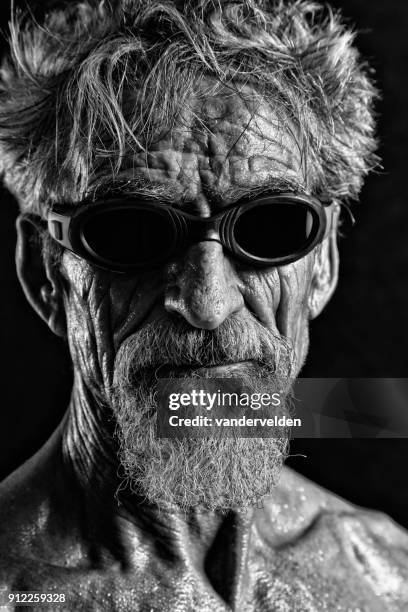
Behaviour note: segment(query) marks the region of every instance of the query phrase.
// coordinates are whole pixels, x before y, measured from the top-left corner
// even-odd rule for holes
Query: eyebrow
[[[86,195],[86,201],[91,202],[105,201],[122,197],[128,198],[132,197],[163,202],[170,204],[185,204],[188,200],[169,184],[157,183],[143,177],[142,181],[138,178],[122,180],[115,180],[99,183],[89,189]],[[287,192],[296,193],[306,193],[305,185],[291,178],[285,177],[276,177],[261,182],[255,185],[239,186],[233,186],[221,192],[211,187],[204,187],[203,191],[209,203],[219,205],[224,203],[231,204],[244,199],[248,199],[263,195]]]
[[[86,193],[86,201],[97,201],[130,196],[159,200],[168,202],[172,202],[178,199],[175,189],[168,185],[151,181],[145,178],[135,177],[131,179],[112,179],[108,181],[98,182],[90,187]]]
[[[207,194],[210,202],[214,201],[215,203],[228,202],[232,203],[240,200],[253,198],[262,195],[284,193],[282,192],[301,193],[305,193],[306,191],[305,185],[293,179],[285,177],[268,179],[255,185],[239,186],[233,186],[221,193],[215,192]]]

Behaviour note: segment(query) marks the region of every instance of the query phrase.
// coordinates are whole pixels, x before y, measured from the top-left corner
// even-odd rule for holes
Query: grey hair
[[[49,12],[41,25],[28,15],[16,13],[11,23],[10,52],[1,69],[0,116],[0,170],[8,187],[17,197],[23,210],[40,213],[57,201],[76,202],[83,198],[102,165],[109,165],[113,177],[119,172],[124,160],[136,152],[146,151],[153,140],[182,121],[182,114],[192,96],[205,96],[205,77],[232,89],[248,83],[301,134],[301,146],[313,174],[313,192],[320,198],[342,200],[357,198],[364,176],[377,164],[373,103],[377,94],[370,70],[354,46],[354,32],[343,25],[340,15],[329,8],[308,0],[188,0],[177,2],[166,0],[119,0],[111,5],[103,1],[83,0]]]

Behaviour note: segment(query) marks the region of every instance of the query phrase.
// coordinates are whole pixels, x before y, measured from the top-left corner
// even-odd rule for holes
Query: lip
[[[189,375],[203,377],[220,378],[238,374],[255,368],[255,363],[251,360],[244,361],[236,362],[211,366],[191,366],[187,365],[177,366],[168,364],[161,366],[157,372],[159,378],[188,377]]]

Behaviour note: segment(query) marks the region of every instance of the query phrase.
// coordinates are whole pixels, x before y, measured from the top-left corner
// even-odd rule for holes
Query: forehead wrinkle
[[[209,136],[209,152],[208,159],[211,165],[211,169],[221,176],[226,173],[230,175],[235,170],[234,166],[240,168],[245,161],[248,166],[250,173],[266,168],[269,162],[271,172],[297,173],[300,171],[302,181],[305,181],[303,157],[299,145],[292,131],[285,130],[279,122],[269,122],[263,128],[258,123],[255,118],[251,117],[242,129],[242,124],[234,122],[233,118],[223,121],[222,129],[213,137]],[[273,124],[275,132],[272,137],[267,130]],[[237,127],[240,131],[237,135]],[[238,178],[240,173],[238,169]]]
[[[115,177],[102,176],[102,172],[88,191],[93,198],[113,193],[158,199],[178,205],[204,198],[218,204],[227,203],[266,189],[270,192],[283,191],[305,191],[302,157],[297,139],[292,129],[268,108],[261,104],[249,107],[241,98],[235,105],[232,95],[229,99],[216,100],[224,103],[227,111],[221,118],[208,117],[203,122],[195,108],[183,124],[164,134],[147,152],[127,157],[121,171]],[[211,100],[206,99],[207,108],[211,110]],[[219,111],[216,104],[213,111]]]
[[[193,112],[197,124],[203,126],[204,130],[212,134],[218,131],[220,125],[236,126],[240,131],[237,140],[249,129],[262,139],[266,136],[265,128],[259,125],[259,121],[273,129],[276,135],[282,135],[290,133],[298,145],[294,125],[282,108],[276,108],[258,92],[256,88],[241,83],[241,89],[234,88],[230,91],[223,89],[218,95],[210,96],[201,101],[200,112]],[[211,103],[219,106],[218,113],[214,113]],[[234,119],[239,121],[237,124]]]
[[[163,175],[155,178],[153,171],[148,174],[137,173],[133,167],[127,171],[122,171],[118,176],[109,178],[103,177],[92,184],[86,194],[86,199],[94,201],[124,196],[132,196],[161,201],[170,204],[183,205],[191,201],[186,190],[179,182],[170,180],[163,182]],[[270,176],[266,178],[259,177],[259,181],[255,181],[251,184],[233,184],[225,188],[220,188],[216,183],[210,184],[202,181],[200,186],[202,193],[209,202],[217,205],[228,204],[246,198],[258,195],[263,192],[274,193],[287,191],[304,193],[307,187],[303,181],[299,181],[295,176],[289,176],[286,164],[277,158],[268,157],[277,166],[282,166],[285,172],[278,176]],[[249,165],[252,158],[248,158]],[[251,175],[256,177],[256,172]]]
[[[302,154],[302,148],[299,143],[297,135],[294,128],[288,121],[281,120],[277,120],[258,112],[248,122],[247,130],[248,134],[254,134],[257,139],[263,143],[265,151],[267,148],[267,143],[274,145],[278,145],[282,152],[287,153],[292,162],[294,155],[294,148],[299,154],[299,159]],[[265,128],[265,124],[274,129],[274,133],[273,138],[268,135],[268,132]],[[290,137],[291,143],[287,144],[288,137]],[[264,123],[263,127],[261,122]]]

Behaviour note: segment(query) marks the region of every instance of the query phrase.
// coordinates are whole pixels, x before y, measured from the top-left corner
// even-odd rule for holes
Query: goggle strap
[[[50,211],[47,218],[48,230],[51,235],[55,240],[68,249],[72,250],[72,245],[69,236],[69,228],[72,217],[52,211]]]

